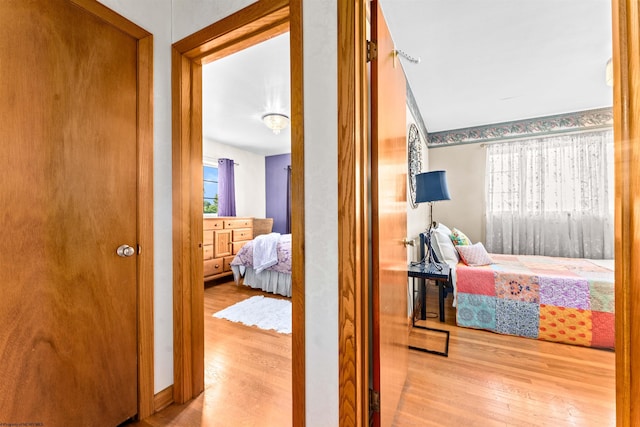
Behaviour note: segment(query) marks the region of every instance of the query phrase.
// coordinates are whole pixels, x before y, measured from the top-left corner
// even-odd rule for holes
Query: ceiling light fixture
[[[266,126],[273,131],[274,134],[279,134],[282,129],[286,128],[289,122],[289,117],[283,114],[275,113],[269,113],[262,116],[262,119]]]
[[[605,80],[607,85],[609,86],[613,86],[613,69],[612,58],[611,58],[607,61],[605,71]]]

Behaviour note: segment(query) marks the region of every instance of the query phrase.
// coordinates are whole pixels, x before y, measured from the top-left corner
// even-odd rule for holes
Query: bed
[[[614,287],[613,260],[595,260],[523,255],[487,254],[490,259],[486,265],[466,265],[463,259],[455,260],[451,254],[447,257],[446,242],[438,237],[439,242],[432,238],[434,248],[449,265],[455,265],[453,289],[456,311],[456,322],[458,326],[488,330],[498,333],[596,348],[613,349],[615,344]],[[442,235],[450,234],[450,230],[443,225]]]
[[[590,260],[534,256],[507,255],[491,254],[494,264],[480,267],[470,267],[461,262],[457,267],[457,325],[467,327],[485,329],[499,333],[590,347],[614,348],[614,275],[613,271]]]
[[[242,284],[257,289],[289,297],[291,296],[291,234],[287,234],[281,235],[277,233],[272,233],[259,236],[242,246],[231,263],[231,267],[236,284],[240,284],[242,279]],[[264,240],[273,239],[275,243],[276,258],[273,259],[273,265],[263,268],[254,264],[254,255],[262,258],[264,254],[260,250],[265,248]],[[259,264],[263,266],[268,264]]]

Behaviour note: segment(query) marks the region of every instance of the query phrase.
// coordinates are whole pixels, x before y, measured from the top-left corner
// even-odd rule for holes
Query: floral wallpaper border
[[[428,133],[428,147],[432,147],[481,142],[505,139],[527,137],[533,137],[586,129],[609,128],[613,125],[613,108],[596,109],[524,120],[501,123],[489,125],[438,132]]]

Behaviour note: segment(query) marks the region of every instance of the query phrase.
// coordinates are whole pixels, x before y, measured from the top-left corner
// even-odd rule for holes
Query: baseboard
[[[172,385],[154,395],[154,412],[158,412],[165,408],[173,403],[173,385]]]

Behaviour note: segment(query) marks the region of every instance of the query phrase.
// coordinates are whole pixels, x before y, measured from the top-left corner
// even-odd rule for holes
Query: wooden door
[[[136,175],[137,113],[137,40],[66,0],[1,0],[0,5],[0,201],[1,208],[0,271],[1,294],[0,303],[0,421],[8,423],[40,423],[46,426],[115,426],[137,413],[136,256],[119,257],[115,250],[124,243],[136,248],[137,179]]]
[[[391,426],[407,374],[409,322],[407,303],[407,257],[403,239],[406,235],[407,183],[406,118],[406,81],[399,61],[395,56],[393,42],[377,1],[372,1],[372,39],[377,43],[377,57],[372,62],[371,68],[372,86],[371,90],[372,138],[372,227],[373,249],[372,257],[373,275],[373,386],[380,394],[380,414],[374,414],[374,425]]]

